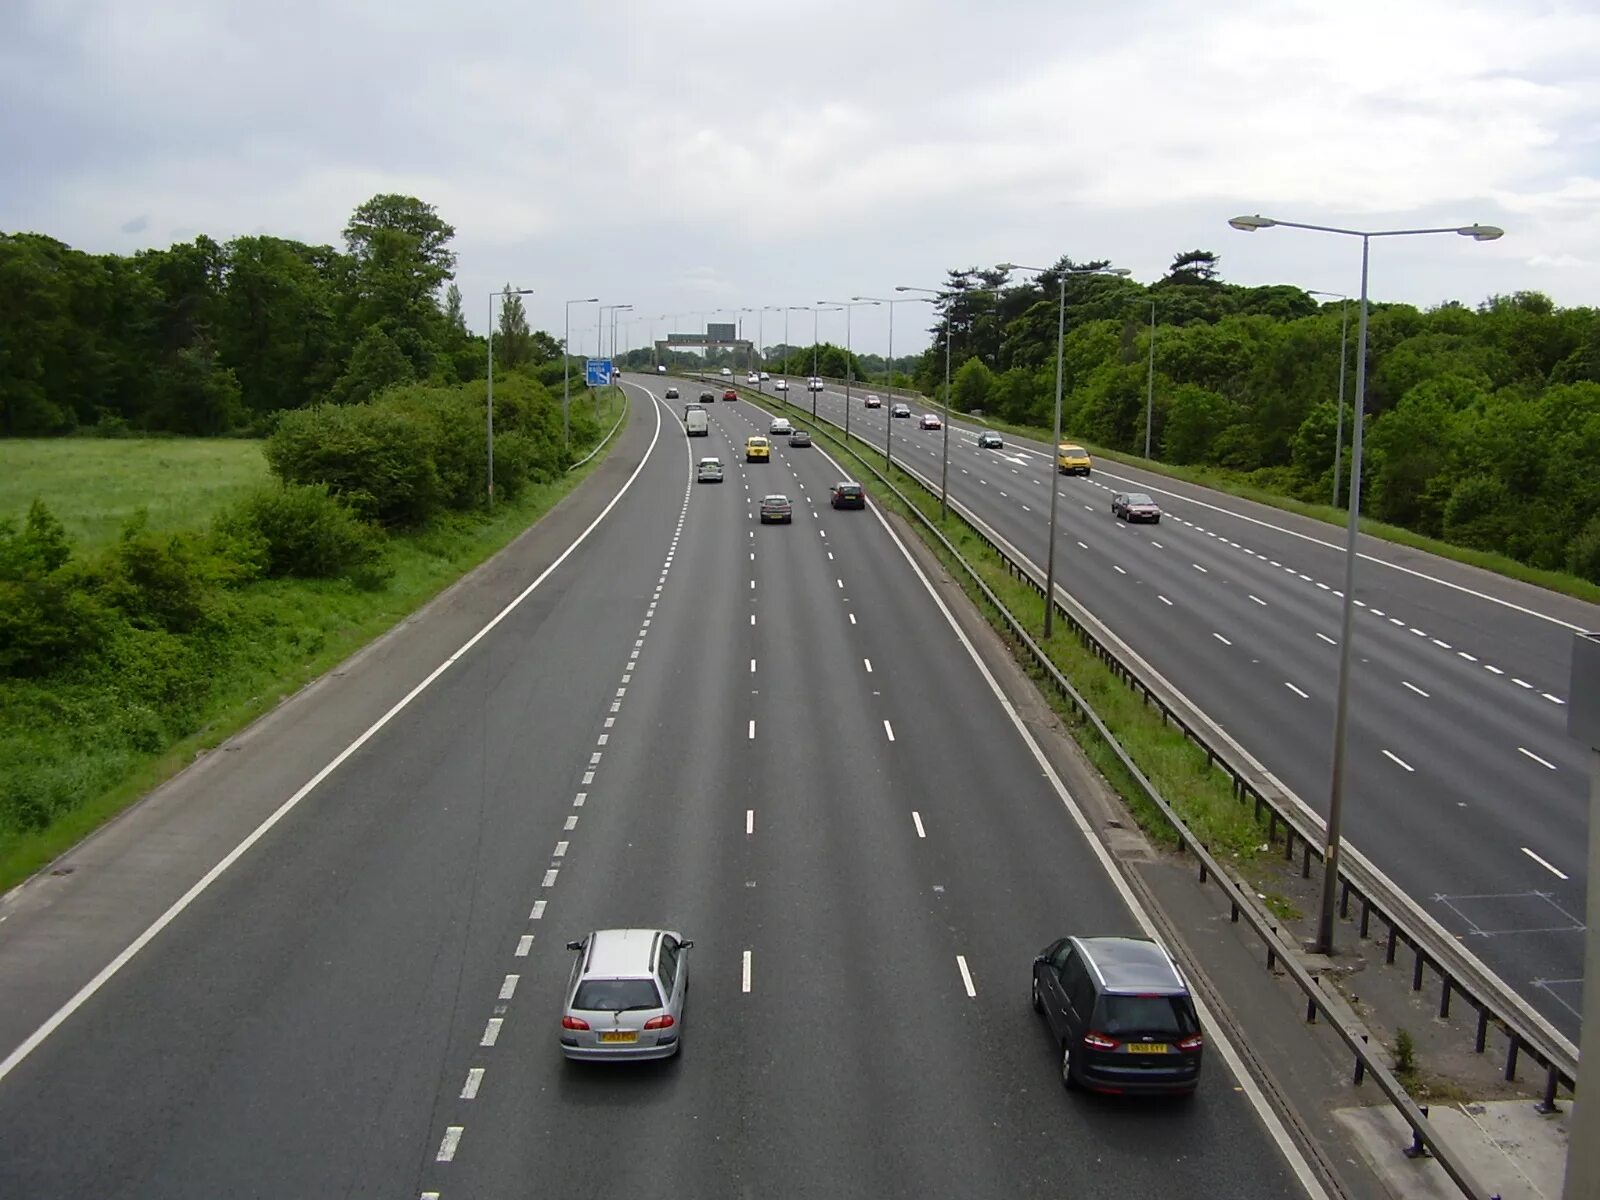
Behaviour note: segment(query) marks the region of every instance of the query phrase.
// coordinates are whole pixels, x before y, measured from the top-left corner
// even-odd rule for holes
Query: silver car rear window
[[[655,982],[649,979],[620,979],[600,980],[585,980],[578,988],[572,1003],[573,1009],[588,1011],[620,1011],[659,1008],[662,1004]]]

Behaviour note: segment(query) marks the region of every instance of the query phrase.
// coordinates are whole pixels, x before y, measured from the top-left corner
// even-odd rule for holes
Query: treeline
[[[485,340],[468,333],[453,276],[452,228],[430,205],[410,196],[379,195],[356,208],[343,232],[343,249],[262,235],[217,242],[209,237],[128,256],[87,254],[37,233],[0,234],[0,436],[45,436],[77,432],[206,435],[268,432],[277,413],[324,401],[361,401],[396,383],[444,385],[481,379],[487,371]],[[496,344],[497,364],[528,367],[545,379],[562,348],[546,334],[529,330],[520,297],[508,295],[501,306]]]
[[[1454,301],[1426,311],[1404,304],[1373,303],[1370,313],[1362,510],[1378,519],[1465,546],[1504,553],[1536,567],[1568,571],[1600,583],[1600,313],[1588,308],[1559,309],[1541,293],[1491,297],[1473,309]],[[1152,455],[1161,461],[1226,467],[1267,490],[1325,504],[1332,498],[1339,384],[1342,307],[1290,286],[1240,287],[1218,277],[1218,255],[1198,250],[1177,256],[1166,276],[1148,287],[1114,276],[1068,276],[1062,428],[1072,437],[1136,455],[1144,451],[1152,305],[1155,319]],[[1052,416],[1060,271],[1098,265],[1062,258],[1053,272],[1020,283],[999,269],[949,271],[933,341],[915,372],[918,386],[933,395],[942,386],[946,338],[956,364],[951,403],[1014,423],[1049,428]],[[1356,303],[1350,302],[1341,470],[1348,481],[1356,341]]]

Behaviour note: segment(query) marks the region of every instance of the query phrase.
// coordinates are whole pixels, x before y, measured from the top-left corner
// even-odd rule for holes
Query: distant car
[[[863,509],[865,505],[864,490],[860,484],[852,481],[839,481],[830,487],[830,503],[833,508],[838,509],[850,508]]]
[[[802,429],[797,429],[790,432],[788,444],[791,448],[800,447],[810,447],[812,443],[810,431]]]
[[[1112,498],[1111,507],[1113,514],[1131,523],[1138,522],[1159,523],[1162,514],[1160,508],[1149,495],[1142,493],[1115,493]]]
[[[746,380],[748,384],[758,384],[761,377],[757,372],[750,372],[747,376]]]
[[[658,364],[656,368],[657,372],[662,374],[666,373],[667,369],[666,364]]]
[[[730,387],[724,390],[722,397],[722,401],[738,401],[738,394],[736,389]]]
[[[895,403],[892,408],[891,413],[893,418],[909,418],[911,415],[910,407],[903,403]]]
[[[679,399],[679,391],[677,387],[673,386],[669,386],[664,393],[664,399]]]
[[[1002,448],[1004,444],[1001,435],[995,432],[985,430],[978,435],[977,444],[979,448],[996,449]]]
[[[1112,1093],[1193,1092],[1198,1084],[1204,1041],[1192,996],[1178,965],[1163,947],[1148,939],[1117,937],[1065,937],[1051,944],[1033,960],[1031,994],[1033,1009],[1043,1014],[1059,1050],[1062,1081],[1068,1089],[1081,1086]]]
[[[733,374],[731,368],[725,366],[720,369],[720,374],[725,377],[729,377]]]
[[[697,483],[714,482],[720,483],[724,482],[724,468],[720,459],[715,457],[707,457],[699,460],[696,478]]]
[[[942,421],[938,415],[930,412],[922,414],[919,421],[920,428],[924,430],[938,430],[942,429]]]
[[[759,371],[759,381],[768,381],[770,377],[769,373],[765,371]]]
[[[687,952],[694,944],[674,931],[643,929],[603,929],[566,945],[577,954],[565,993],[560,1039],[561,1052],[570,1059],[616,1060],[668,1058],[678,1053],[688,982]]]
[[[779,417],[772,420],[769,426],[769,435],[776,436],[786,436],[793,432],[792,426],[787,419]]]
[[[813,377],[808,380],[808,390],[814,392],[821,392],[826,388],[823,380],[817,377]]]
[[[865,397],[863,402],[865,408],[877,408],[881,407],[882,403],[881,397],[876,394],[868,394]]]
[[[762,436],[751,436],[746,439],[745,453],[747,462],[768,462],[770,458],[770,445],[767,438]]]
[[[1057,447],[1057,469],[1060,474],[1080,474],[1086,477],[1091,476],[1092,462],[1090,455],[1079,445],[1064,442]]]
[[[699,402],[707,404],[714,403],[716,399],[715,393],[709,390],[704,390],[699,393]]]
[[[792,523],[792,506],[788,496],[780,494],[770,494],[763,497],[760,506],[759,522],[764,524],[769,522],[784,523]]]
[[[787,380],[779,379],[774,384],[775,391],[785,392],[790,389]]]

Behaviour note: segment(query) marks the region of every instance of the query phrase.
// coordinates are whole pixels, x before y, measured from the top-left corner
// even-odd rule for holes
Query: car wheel
[[[1038,987],[1037,977],[1035,976],[1031,982],[1031,1003],[1035,1012],[1043,1013],[1043,1006]]]
[[[1063,1042],[1061,1066],[1061,1076],[1064,1087],[1068,1090],[1076,1090],[1079,1086],[1072,1064],[1070,1045]]]

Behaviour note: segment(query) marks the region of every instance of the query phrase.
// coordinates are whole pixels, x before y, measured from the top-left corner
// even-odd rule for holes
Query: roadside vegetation
[[[618,390],[574,395],[568,446],[558,392],[567,357],[560,342],[529,328],[520,297],[508,288],[497,307],[494,495],[490,502],[485,448],[487,340],[467,332],[453,275],[452,228],[420,199],[380,194],[353,212],[340,250],[258,235],[219,244],[209,238],[128,256],[85,254],[38,234],[0,235],[0,485],[0,889],[26,876],[139,795],[385,629],[514,538],[603,458],[578,467],[627,409]]]

